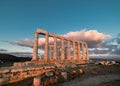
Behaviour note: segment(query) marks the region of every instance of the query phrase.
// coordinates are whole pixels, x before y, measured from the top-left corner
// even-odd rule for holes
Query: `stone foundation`
[[[51,86],[52,85],[53,86],[58,83],[66,81],[68,81],[83,74],[84,73],[83,69],[78,68],[78,69],[71,68],[70,70],[66,69],[67,70],[55,70],[50,72],[46,72],[50,75],[49,76],[45,74],[46,75],[39,76],[34,78],[33,81],[33,85],[36,86]]]
[[[6,67],[0,68],[0,85],[4,85],[7,84],[12,83],[23,80],[24,79],[30,78],[32,77],[44,75],[48,77],[53,76],[56,74],[57,76],[61,75],[63,78],[64,79],[71,79],[68,77],[72,77],[71,78],[75,76],[77,75],[75,74],[79,74],[77,76],[82,73],[84,72],[81,69],[77,68],[77,65],[81,63],[81,64],[85,64],[87,62],[85,61],[73,61],[71,62],[70,60],[66,60],[60,61],[62,60],[58,61],[60,60],[55,61],[57,60],[52,60],[48,62],[46,61],[47,62],[43,61],[36,61],[20,62],[14,63],[12,67]],[[63,77],[62,74],[63,76],[66,72],[66,76]],[[76,68],[78,69],[73,69]],[[52,78],[53,80],[53,77]]]
[[[32,77],[38,76],[44,74],[44,73],[52,70],[56,67],[53,65],[34,65],[30,66],[32,65],[28,66],[30,65],[25,66],[21,66],[21,63],[20,65],[19,63],[20,66],[7,67],[1,68],[0,69],[0,85],[4,85],[10,83],[16,82],[27,78]],[[26,64],[28,63],[23,63]]]

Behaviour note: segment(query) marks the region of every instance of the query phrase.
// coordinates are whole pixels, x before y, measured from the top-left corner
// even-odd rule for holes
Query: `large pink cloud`
[[[68,37],[79,40],[90,41],[102,41],[106,39],[110,38],[110,35],[107,35],[103,33],[101,33],[96,30],[87,30],[89,31],[83,30],[79,30],[81,31],[69,32],[63,36],[65,36]]]
[[[101,47],[101,42],[103,42],[105,40],[110,38],[112,36],[108,35],[107,35],[103,33],[99,32],[96,30],[87,30],[89,31],[83,30],[78,31],[68,32],[69,33],[63,35],[66,37],[67,37],[78,40],[82,41],[86,41],[88,43],[89,47]]]
[[[85,30],[81,30],[79,31],[75,31],[69,32],[63,35],[65,37],[72,38],[70,39],[75,39],[81,41],[85,41],[89,44],[88,45],[90,48],[101,47],[101,43],[105,40],[110,38],[110,35],[107,35],[103,33],[99,32],[96,30],[87,30],[89,31]],[[25,40],[21,40],[20,42],[12,42],[12,44],[16,44],[22,46],[33,47],[33,41],[32,41],[28,39],[23,39]],[[39,47],[44,48],[45,38],[39,38],[38,43]],[[54,40],[54,39],[50,37],[49,40],[49,44],[53,44]],[[59,44],[59,39],[58,42]]]

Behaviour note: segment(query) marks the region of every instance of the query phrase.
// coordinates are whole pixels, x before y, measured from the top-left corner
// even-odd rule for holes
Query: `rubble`
[[[95,63],[97,65],[109,66],[112,65],[116,65],[120,64],[115,61],[100,61]]]

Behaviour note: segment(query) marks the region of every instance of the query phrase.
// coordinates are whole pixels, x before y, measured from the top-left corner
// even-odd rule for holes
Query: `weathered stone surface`
[[[20,70],[16,69],[12,69],[11,72],[18,72]]]
[[[4,68],[5,69],[0,69],[0,74],[7,73],[11,72],[10,71],[10,69]]]
[[[115,61],[111,61],[111,65],[113,65],[120,64]]]
[[[54,68],[54,66],[44,66],[44,69],[49,69]]]
[[[63,79],[67,80],[68,79],[68,75],[67,72],[61,72],[61,74],[63,78]]]
[[[0,78],[0,86],[2,85],[6,85],[5,84],[9,83],[9,78]]]
[[[22,80],[26,78],[31,77],[38,76],[43,74],[46,73],[46,76],[51,76],[54,74],[50,73],[47,74],[46,72],[48,72],[54,69],[55,68],[54,65],[34,65],[30,66],[21,66],[15,67],[15,66],[7,68],[1,68],[0,71],[0,75],[1,83],[5,84],[4,81],[5,83],[8,79],[9,84],[10,83]]]
[[[10,74],[2,74],[2,78],[10,78]]]
[[[101,62],[97,62],[94,64],[104,65],[105,66],[114,65],[119,64],[115,62],[117,61],[99,61]]]
[[[2,78],[2,74],[0,74],[0,78]]]
[[[41,77],[35,77],[33,81],[33,86],[42,86],[41,83]]]
[[[78,69],[81,75],[82,74],[84,73],[84,70],[82,69]]]
[[[54,74],[51,70],[50,72],[46,72],[45,75],[49,77],[54,75]]]

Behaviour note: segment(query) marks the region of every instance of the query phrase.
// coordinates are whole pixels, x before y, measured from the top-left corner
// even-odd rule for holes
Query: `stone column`
[[[70,60],[71,59],[70,54],[70,41],[68,39],[67,44],[67,59]]]
[[[38,33],[36,31],[34,34],[34,41],[33,52],[33,56],[32,60],[37,60],[38,50]]]
[[[64,44],[64,39],[62,37],[61,41],[62,40],[61,46],[62,50],[62,53],[61,60],[64,60],[65,56],[64,53],[65,55],[64,50],[65,52],[64,47],[65,47]]]
[[[88,55],[88,47],[87,43],[85,43],[86,49],[86,60],[89,60]]]
[[[80,59],[80,42],[77,42],[78,46],[78,59]]]
[[[54,58],[56,61],[57,57],[57,40],[56,36],[52,37],[54,38]]]
[[[52,46],[50,46],[50,60],[52,60]]]
[[[82,43],[82,59],[84,59],[84,43]]]
[[[75,51],[76,55],[75,53],[76,57],[76,60],[78,60],[78,43],[76,41],[75,45],[76,43],[75,47]]]
[[[61,56],[61,47],[59,47],[58,50],[58,57],[60,60]]]
[[[49,39],[49,34],[47,32],[45,35],[45,45],[44,56],[44,60],[47,61],[48,57],[48,51]]]
[[[73,59],[76,60],[76,44],[74,40],[73,42],[73,52],[74,56],[73,54]]]
[[[67,59],[68,55],[67,57],[67,48],[69,47],[64,47],[64,59]]]

